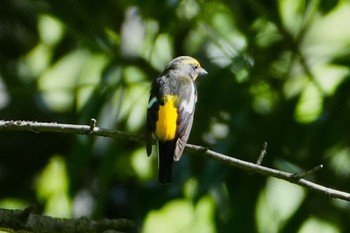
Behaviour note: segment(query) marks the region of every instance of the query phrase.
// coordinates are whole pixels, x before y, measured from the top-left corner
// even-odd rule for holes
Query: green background
[[[26,120],[80,124],[89,124],[91,118],[97,119],[97,126],[140,134],[144,132],[145,118],[150,84],[170,60],[179,55],[189,55],[198,59],[210,75],[197,80],[199,97],[189,143],[208,147],[218,152],[253,162],[257,160],[264,142],[269,142],[263,165],[290,172],[304,172],[320,164],[325,165],[322,170],[307,178],[325,186],[345,191],[350,191],[350,58],[350,2],[346,0],[267,0],[227,1],[181,0],[158,1],[84,0],[2,0],[0,10],[0,118],[4,120]],[[23,208],[29,203],[36,205],[40,213],[60,217],[129,218],[137,222],[136,232],[192,232],[307,233],[311,232],[326,233],[346,232],[350,227],[350,204],[276,179],[250,174],[222,163],[187,154],[175,165],[174,183],[168,187],[157,183],[157,159],[147,158],[144,144],[98,137],[47,133],[17,132],[0,132],[0,208]]]

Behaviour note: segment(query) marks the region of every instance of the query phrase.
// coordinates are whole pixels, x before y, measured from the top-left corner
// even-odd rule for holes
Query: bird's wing
[[[156,89],[159,88],[157,83],[156,81],[152,83],[151,91],[147,110],[146,127],[146,136],[145,134],[146,143],[147,155],[150,156],[152,152],[152,145],[154,145],[156,141],[155,140],[152,135],[155,130],[156,126],[156,123],[158,119],[158,115],[159,105],[156,93]]]
[[[192,81],[190,86],[189,84],[185,89],[181,91],[181,93],[185,93],[185,95],[181,96],[179,103],[178,109],[177,130],[178,139],[177,141],[175,150],[174,155],[174,160],[177,161],[180,159],[186,144],[189,137],[192,126],[194,113],[195,109],[195,105],[197,100],[197,96],[196,89]]]

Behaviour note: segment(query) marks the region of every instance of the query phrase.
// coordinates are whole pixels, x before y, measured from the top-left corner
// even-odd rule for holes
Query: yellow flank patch
[[[174,139],[175,137],[177,125],[177,118],[178,116],[177,109],[175,106],[176,96],[170,95],[166,96],[165,95],[164,104],[159,106],[158,115],[158,120],[156,123],[156,128],[155,132],[156,138],[160,141],[168,141]]]

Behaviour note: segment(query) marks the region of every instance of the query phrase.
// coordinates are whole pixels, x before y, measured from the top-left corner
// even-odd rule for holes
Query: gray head
[[[164,74],[168,73],[169,71],[173,71],[185,74],[186,75],[190,76],[193,81],[199,76],[197,75],[206,75],[207,71],[201,67],[200,63],[195,58],[188,56],[179,56],[174,59],[170,62],[169,63],[163,73]]]

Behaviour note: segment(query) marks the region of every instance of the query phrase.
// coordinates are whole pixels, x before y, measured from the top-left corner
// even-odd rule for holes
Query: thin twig
[[[300,174],[298,173],[294,174],[295,176],[295,178],[299,179],[304,178],[313,174],[317,172],[323,168],[323,165],[321,164],[305,172]]]
[[[92,133],[94,129],[95,128],[97,123],[96,119],[92,118],[91,117],[90,124],[90,133]]]
[[[257,165],[261,165],[264,158],[267,152],[267,149],[268,143],[265,141],[263,145],[263,147],[260,154],[258,159],[256,163]]]
[[[310,189],[327,195],[334,198],[350,201],[350,193],[340,191],[323,186],[307,180],[303,178],[311,173],[309,172],[304,176],[296,176],[295,174],[274,169],[257,164],[241,160],[213,151],[201,146],[186,144],[186,151],[208,158],[222,162],[227,165],[239,168],[251,173],[257,173],[265,176],[269,176],[288,181],[290,182]],[[115,130],[103,129],[104,128],[94,127],[93,131],[90,130],[91,126],[87,125],[60,124],[56,123],[48,123],[24,121],[4,121],[0,120],[0,131],[24,131],[47,132],[81,134],[91,134],[91,135],[123,139],[143,143],[144,141],[144,136],[124,132]],[[323,166],[319,166],[314,169],[310,169],[312,174]]]

